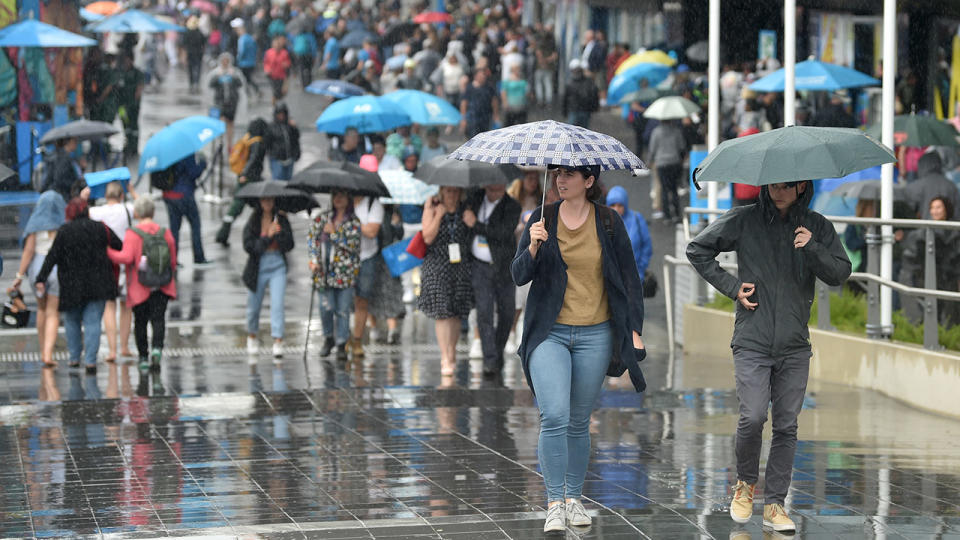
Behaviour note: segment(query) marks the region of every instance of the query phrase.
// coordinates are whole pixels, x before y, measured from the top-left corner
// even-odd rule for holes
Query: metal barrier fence
[[[938,290],[936,283],[936,251],[934,230],[960,230],[960,222],[911,219],[890,219],[824,216],[833,223],[867,226],[867,273],[855,272],[848,279],[865,283],[867,291],[867,337],[875,339],[882,339],[889,336],[891,332],[885,332],[880,321],[880,286],[888,287],[904,296],[919,298],[923,303],[923,345],[926,349],[939,350],[937,300],[960,301],[960,292]],[[883,224],[902,229],[925,229],[924,288],[913,287],[879,277],[880,246],[884,240],[877,231]],[[672,354],[675,348],[674,321],[672,295],[673,291],[670,270],[678,266],[691,266],[687,260],[668,255],[664,259],[663,279],[666,305],[669,347]],[[824,330],[831,330],[829,287],[817,279],[818,318],[817,327]],[[684,210],[685,216],[696,214],[705,215],[721,215],[727,211],[688,207]],[[691,239],[689,219],[683,219],[684,240],[688,243]],[[736,264],[720,264],[723,269],[734,270],[738,268]],[[705,296],[698,293],[698,303],[702,304]],[[698,287],[703,287],[705,282],[698,277]]]

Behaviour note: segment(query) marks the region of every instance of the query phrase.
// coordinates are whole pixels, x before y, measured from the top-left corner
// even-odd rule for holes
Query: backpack
[[[142,253],[145,258],[145,264],[141,263],[138,273],[139,282],[143,285],[152,289],[162,287],[170,283],[173,277],[173,271],[171,267],[171,252],[164,235],[165,229],[161,228],[154,234],[148,233],[134,226],[132,230],[142,239]]]
[[[229,165],[232,172],[239,175],[243,172],[249,158],[250,153],[250,149],[253,144],[261,141],[262,137],[258,136],[251,137],[248,132],[238,141],[234,144],[229,157]]]
[[[176,182],[176,177],[173,171],[174,168],[172,166],[160,171],[155,171],[150,173],[150,185],[153,187],[162,191],[172,191]]]

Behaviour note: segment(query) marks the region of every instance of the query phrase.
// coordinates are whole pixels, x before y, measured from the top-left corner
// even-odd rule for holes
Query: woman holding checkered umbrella
[[[642,282],[634,262],[629,236],[618,214],[600,204],[599,176],[603,170],[645,168],[642,162],[616,139],[590,130],[552,121],[541,121],[479,134],[451,154],[451,158],[544,167],[555,177],[561,201],[535,209],[523,232],[511,270],[516,285],[531,284],[519,353],[528,384],[537,396],[541,425],[538,447],[540,466],[546,486],[548,504],[544,531],[563,531],[568,524],[575,527],[589,526],[592,520],[580,500],[590,454],[589,419],[606,375],[620,376],[627,370],[638,393],[646,387],[639,363],[646,355],[641,337],[643,318]]]

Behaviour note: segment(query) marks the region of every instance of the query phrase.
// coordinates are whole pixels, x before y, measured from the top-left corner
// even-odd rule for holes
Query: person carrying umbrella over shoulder
[[[544,531],[564,531],[567,525],[588,526],[592,521],[580,501],[590,455],[590,416],[607,374],[622,375],[624,366],[629,367],[635,388],[641,392],[646,386],[637,363],[646,357],[641,335],[644,315],[641,280],[634,263],[630,239],[619,215],[600,203],[599,165],[571,166],[554,167],[561,201],[536,209],[524,229],[510,272],[518,287],[532,281],[527,303],[520,354],[527,380],[537,399],[541,420],[538,453],[547,493],[548,507]]]
[[[266,155],[268,131],[268,124],[261,118],[256,118],[249,125],[247,134],[236,144],[243,149],[234,148],[235,152],[247,153],[242,170],[238,173],[237,188],[247,183],[262,181],[263,163]],[[229,236],[231,227],[234,220],[242,212],[245,202],[235,197],[223,220],[215,241],[225,246],[229,245]],[[231,168],[233,168],[234,154],[232,151],[231,156]]]
[[[803,404],[811,354],[808,325],[816,278],[834,287],[842,284],[851,274],[851,265],[833,225],[824,217],[808,208],[813,192],[812,181],[797,181],[762,186],[758,203],[734,208],[721,216],[693,239],[686,249],[687,257],[699,274],[719,291],[737,302],[736,321],[732,342],[736,385],[740,411],[736,440],[737,478],[730,514],[734,521],[746,524],[752,515],[754,492],[758,479],[763,426],[771,402],[773,435],[765,476],[763,524],[777,531],[795,530],[794,524],[782,507],[791,481],[797,436],[797,418]],[[725,272],[716,259],[720,252],[736,251],[739,264],[738,276]]]

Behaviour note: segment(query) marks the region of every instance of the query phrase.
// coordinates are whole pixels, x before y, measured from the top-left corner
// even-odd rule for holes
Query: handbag
[[[643,277],[643,298],[651,298],[657,295],[659,285],[656,276],[651,271],[647,270]]]
[[[406,252],[419,259],[423,259],[425,257],[427,249],[427,245],[423,238],[422,231],[418,231],[410,240],[406,248]]]
[[[419,258],[409,253],[409,246],[416,237],[416,236],[400,241],[385,247],[382,250],[382,256],[390,271],[392,277],[398,277],[407,271],[418,266],[422,263],[422,258]]]
[[[10,328],[21,328],[26,327],[29,322],[31,313],[23,300],[22,292],[13,289],[10,293],[10,300],[4,304],[2,315],[2,326]]]

